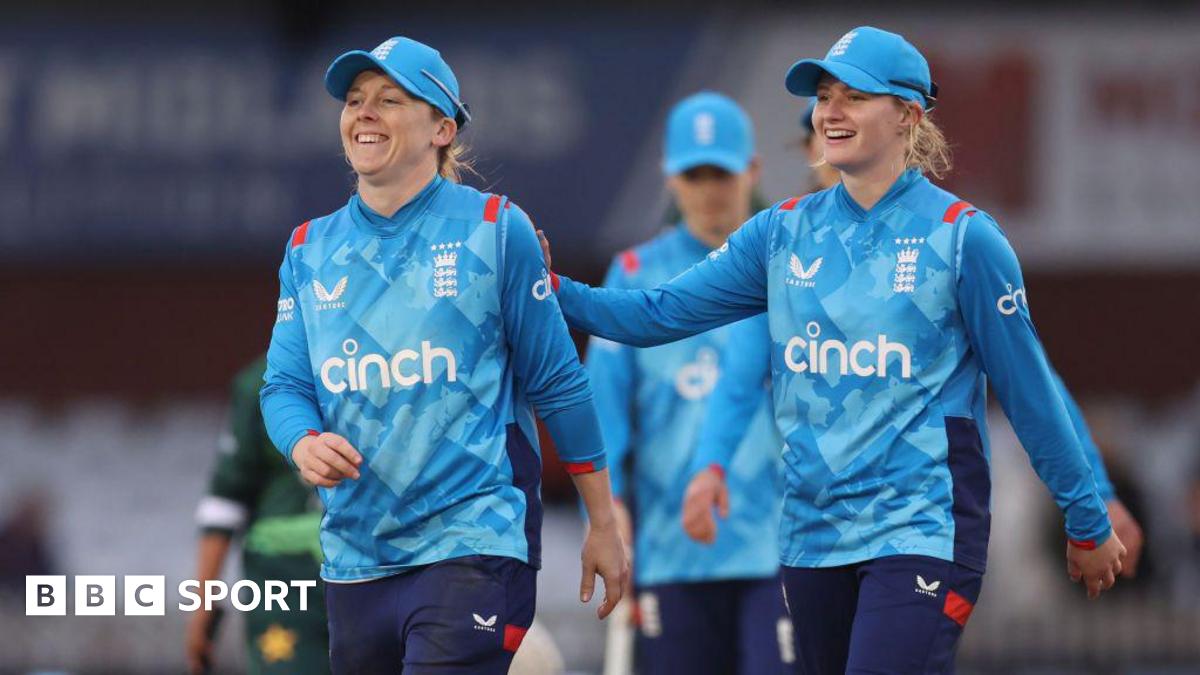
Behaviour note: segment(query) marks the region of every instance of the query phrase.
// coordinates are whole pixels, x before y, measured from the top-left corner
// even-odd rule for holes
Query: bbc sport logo
[[[316,587],[316,580],[265,580],[261,587],[256,581],[238,580],[231,586],[220,580],[201,581],[191,579],[181,581],[176,589],[180,599],[176,606],[181,612],[210,611],[214,603],[228,598],[234,609],[241,612],[255,611],[261,606],[266,611],[308,611],[308,590]],[[166,578],[162,575],[125,575],[123,579],[123,615],[128,616],[165,616],[167,596]],[[73,612],[75,616],[116,616],[117,577],[112,575],[75,575],[74,580],[74,601]],[[59,575],[26,575],[26,616],[66,616],[68,601],[67,577]],[[293,590],[298,591],[298,599],[293,597],[289,599]]]

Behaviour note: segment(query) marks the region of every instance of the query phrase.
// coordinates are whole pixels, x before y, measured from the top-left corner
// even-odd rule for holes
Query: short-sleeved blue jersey
[[[381,577],[414,566],[471,554],[508,556],[539,565],[540,503],[540,460],[531,405],[544,418],[565,462],[581,471],[604,468],[604,453],[588,383],[551,289],[532,224],[521,210],[502,198],[437,178],[390,218],[375,213],[356,196],[333,214],[307,222],[293,233],[281,266],[278,311],[260,400],[272,440],[288,458],[295,443],[310,430],[340,433],[364,455],[361,478],[318,490],[326,508],[320,535],[325,558],[322,576],[333,582]]]
[[[907,170],[871,210],[863,210],[840,184],[802,199],[788,200],[757,214],[707,260],[654,291],[593,289],[564,278],[559,293],[568,322],[595,335],[642,346],[671,341],[767,310],[771,337],[770,357],[777,424],[785,437],[785,501],[781,540],[781,562],[796,567],[836,566],[894,554],[926,555],[984,569],[990,521],[990,483],[984,409],[988,379],[1038,472],[1065,514],[1069,537],[1098,544],[1112,532],[1106,510],[1030,319],[1019,262],[993,219],[930,183],[916,170]]]
[[[661,346],[639,349],[593,337],[587,361],[606,445],[615,495],[631,498],[636,507],[635,582],[642,585],[775,576],[778,569],[778,550],[774,533],[778,527],[782,494],[780,456],[783,441],[775,428],[764,376],[752,385],[759,394],[747,416],[735,460],[725,468],[735,501],[712,546],[691,541],[682,528],[682,500],[691,476],[689,471],[710,394],[723,373],[722,355],[736,326],[729,326]],[[666,282],[705,258],[711,250],[680,225],[615,258],[604,285],[613,288],[650,288]],[[621,469],[631,456],[631,480],[627,482]]]

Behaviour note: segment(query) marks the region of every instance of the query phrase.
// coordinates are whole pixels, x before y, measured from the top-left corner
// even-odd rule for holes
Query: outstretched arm
[[[767,304],[767,242],[774,208],[759,212],[730,237],[727,243],[703,261],[669,282],[651,290],[625,290],[593,288],[565,277],[557,277],[559,300],[568,323],[573,327],[610,340],[641,347],[658,345],[684,338],[765,311]]]

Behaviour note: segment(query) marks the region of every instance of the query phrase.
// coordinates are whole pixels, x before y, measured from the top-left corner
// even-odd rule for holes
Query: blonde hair
[[[908,147],[905,157],[905,168],[918,168],[923,172],[939,179],[943,178],[952,168],[951,150],[949,144],[941,130],[927,112],[920,117],[920,121],[908,129]]]
[[[474,166],[474,159],[467,156],[468,147],[455,138],[450,145],[438,148],[438,173],[445,179],[456,183],[460,182],[464,174],[470,174],[479,175]]]

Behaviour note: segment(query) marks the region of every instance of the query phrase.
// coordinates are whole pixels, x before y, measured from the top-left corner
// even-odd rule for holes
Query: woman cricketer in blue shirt
[[[940,175],[949,165],[945,141],[928,116],[938,96],[924,56],[900,35],[860,26],[837,40],[824,59],[799,60],[785,78],[790,93],[818,98],[812,123],[825,144],[825,159],[842,174],[839,185],[805,197],[786,200],[754,216],[707,260],[655,290],[593,289],[568,279],[553,277],[567,322],[594,335],[639,346],[665,343],[765,311],[768,316],[775,416],[784,440],[785,503],[779,538],[786,600],[793,623],[797,658],[804,673],[952,673],[955,647],[981,590],[990,524],[985,392],[990,383],[1043,481],[1066,516],[1068,574],[1096,598],[1120,574],[1125,551],[1113,529],[1032,323],[1018,260],[999,227],[989,215],[932,184],[923,174]]]
[[[335,59],[324,78],[327,91],[344,104],[339,125],[345,155],[357,177],[357,191],[341,209],[298,226],[288,239],[279,275],[281,288],[260,403],[272,441],[308,482],[317,486],[325,508],[320,531],[333,673],[505,673],[533,618],[541,547],[540,461],[533,412],[541,415],[586,505],[591,526],[582,551],[581,601],[592,597],[595,573],[605,580],[604,618],[621,596],[629,566],[613,517],[605,455],[589,384],[564,324],[529,218],[509,200],[458,184],[457,133],[472,117],[460,98],[457,79],[436,50],[413,40],[395,36],[370,51],[351,51]]]

